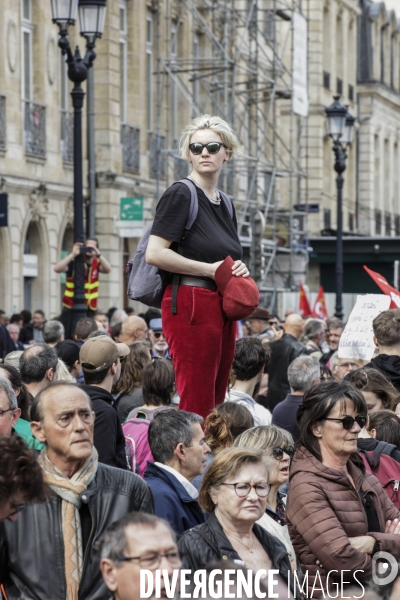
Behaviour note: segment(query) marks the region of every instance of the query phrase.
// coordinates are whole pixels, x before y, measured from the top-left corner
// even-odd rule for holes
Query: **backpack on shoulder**
[[[148,442],[148,432],[150,421],[142,418],[131,418],[122,425],[123,432],[125,437],[125,447],[128,465],[131,471],[143,477],[147,465],[147,461],[154,462],[154,461]]]
[[[149,239],[153,224],[153,222],[146,231],[144,235],[139,242],[134,257],[126,264],[127,294],[130,299],[142,302],[146,305],[151,307],[160,308],[162,299],[166,285],[158,267],[147,264],[145,257]],[[198,198],[195,184],[189,179],[182,179],[177,183],[183,183],[189,188],[191,197],[188,217],[182,237],[179,246],[179,253],[182,254],[182,245],[197,216],[198,210]],[[227,207],[231,218],[233,218],[233,209],[232,204],[229,198],[218,189],[222,199]]]
[[[400,509],[400,463],[391,456],[392,452],[397,449],[395,445],[380,441],[373,451],[358,450],[364,462],[366,469],[374,475],[380,482],[384,490],[389,498],[396,507]]]

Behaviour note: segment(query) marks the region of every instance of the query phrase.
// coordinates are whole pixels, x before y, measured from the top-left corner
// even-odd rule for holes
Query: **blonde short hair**
[[[268,426],[260,426],[249,429],[236,438],[234,445],[236,447],[247,448],[253,450],[267,451],[269,448],[280,447],[283,445],[290,446],[294,446],[294,442],[293,438],[289,432],[279,427],[272,425]]]
[[[224,120],[217,116],[212,116],[205,114],[196,118],[189,123],[182,132],[179,144],[180,157],[189,161],[190,157],[189,145],[192,135],[197,131],[203,129],[209,129],[220,135],[223,144],[227,147],[230,157],[238,156],[239,152],[239,142],[235,133],[231,126]]]

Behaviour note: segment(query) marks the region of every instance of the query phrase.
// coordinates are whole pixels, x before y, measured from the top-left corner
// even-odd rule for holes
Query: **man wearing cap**
[[[163,333],[162,324],[162,320],[160,317],[155,319],[151,319],[149,323],[149,338],[152,344],[151,353],[153,357],[158,358],[170,358],[168,351],[168,344]]]
[[[265,337],[269,337],[270,339],[274,339],[274,331],[269,325],[268,321],[270,316],[269,312],[266,308],[258,307],[250,316],[247,321],[252,335],[261,339]]]
[[[114,399],[111,393],[112,385],[118,381],[121,373],[121,360],[131,352],[126,344],[117,344],[109,337],[105,335],[87,339],[80,350],[80,361],[83,371],[85,384],[81,386],[91,399],[93,409],[95,413],[94,434],[94,443],[99,455],[99,462],[124,469],[128,468],[125,451],[125,439],[117,412],[114,407]]]

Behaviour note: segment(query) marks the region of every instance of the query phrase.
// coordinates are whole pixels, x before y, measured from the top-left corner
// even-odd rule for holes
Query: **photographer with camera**
[[[59,273],[66,272],[66,286],[64,296],[62,301],[63,309],[59,319],[64,325],[66,333],[65,337],[70,338],[72,333],[71,329],[72,325],[72,309],[74,305],[74,287],[75,271],[74,267],[75,259],[79,254],[84,254],[85,303],[87,307],[87,317],[94,317],[97,310],[98,293],[99,285],[99,273],[108,273],[112,270],[109,263],[102,255],[98,247],[98,242],[96,238],[86,240],[85,244],[77,241],[74,245],[72,251],[69,255],[58,262],[54,267],[54,272]]]

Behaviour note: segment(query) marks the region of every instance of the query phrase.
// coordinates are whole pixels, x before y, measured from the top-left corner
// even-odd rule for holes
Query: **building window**
[[[148,10],[147,14],[146,25],[146,79],[147,101],[147,128],[150,133],[153,129],[153,34],[153,30],[154,26],[152,13]]]
[[[350,212],[349,211],[348,218],[349,231],[352,232],[354,231],[354,214]]]
[[[64,161],[73,162],[73,127],[74,121],[73,116],[73,112],[68,110],[68,102],[69,98],[68,87],[68,75],[67,71],[68,69],[65,57],[60,53],[60,101],[61,123],[61,139],[60,148],[62,155]]]
[[[171,105],[172,127],[172,139],[173,147],[177,146],[178,140],[178,91],[176,82],[173,79],[171,86]],[[174,23],[171,29],[171,42],[170,46],[171,60],[171,71],[176,73],[177,69],[178,43],[179,26]]]
[[[394,220],[395,233],[396,237],[399,237],[400,235],[400,215],[395,215]]]
[[[269,40],[273,40],[274,38],[274,18],[275,14],[274,11],[270,10],[266,10],[264,16],[264,35],[265,39]]]
[[[385,236],[391,237],[391,214],[387,212],[385,214]]]
[[[354,101],[354,86],[350,84],[349,83],[348,90],[348,98],[350,101]]]
[[[336,93],[342,95],[343,93],[343,80],[339,78],[337,78]]]
[[[31,0],[22,0],[22,97],[23,101],[32,101],[32,96],[32,34],[33,28],[31,10]]]
[[[375,235],[381,235],[382,231],[382,215],[380,210],[379,209],[375,209]]]
[[[127,12],[125,0],[120,0],[120,8],[119,12],[120,16],[120,117],[121,123],[126,123],[127,117]]]
[[[323,87],[328,90],[330,89],[330,73],[329,73],[325,71],[323,73]]]
[[[330,229],[331,227],[331,209],[324,209],[324,229]]]

